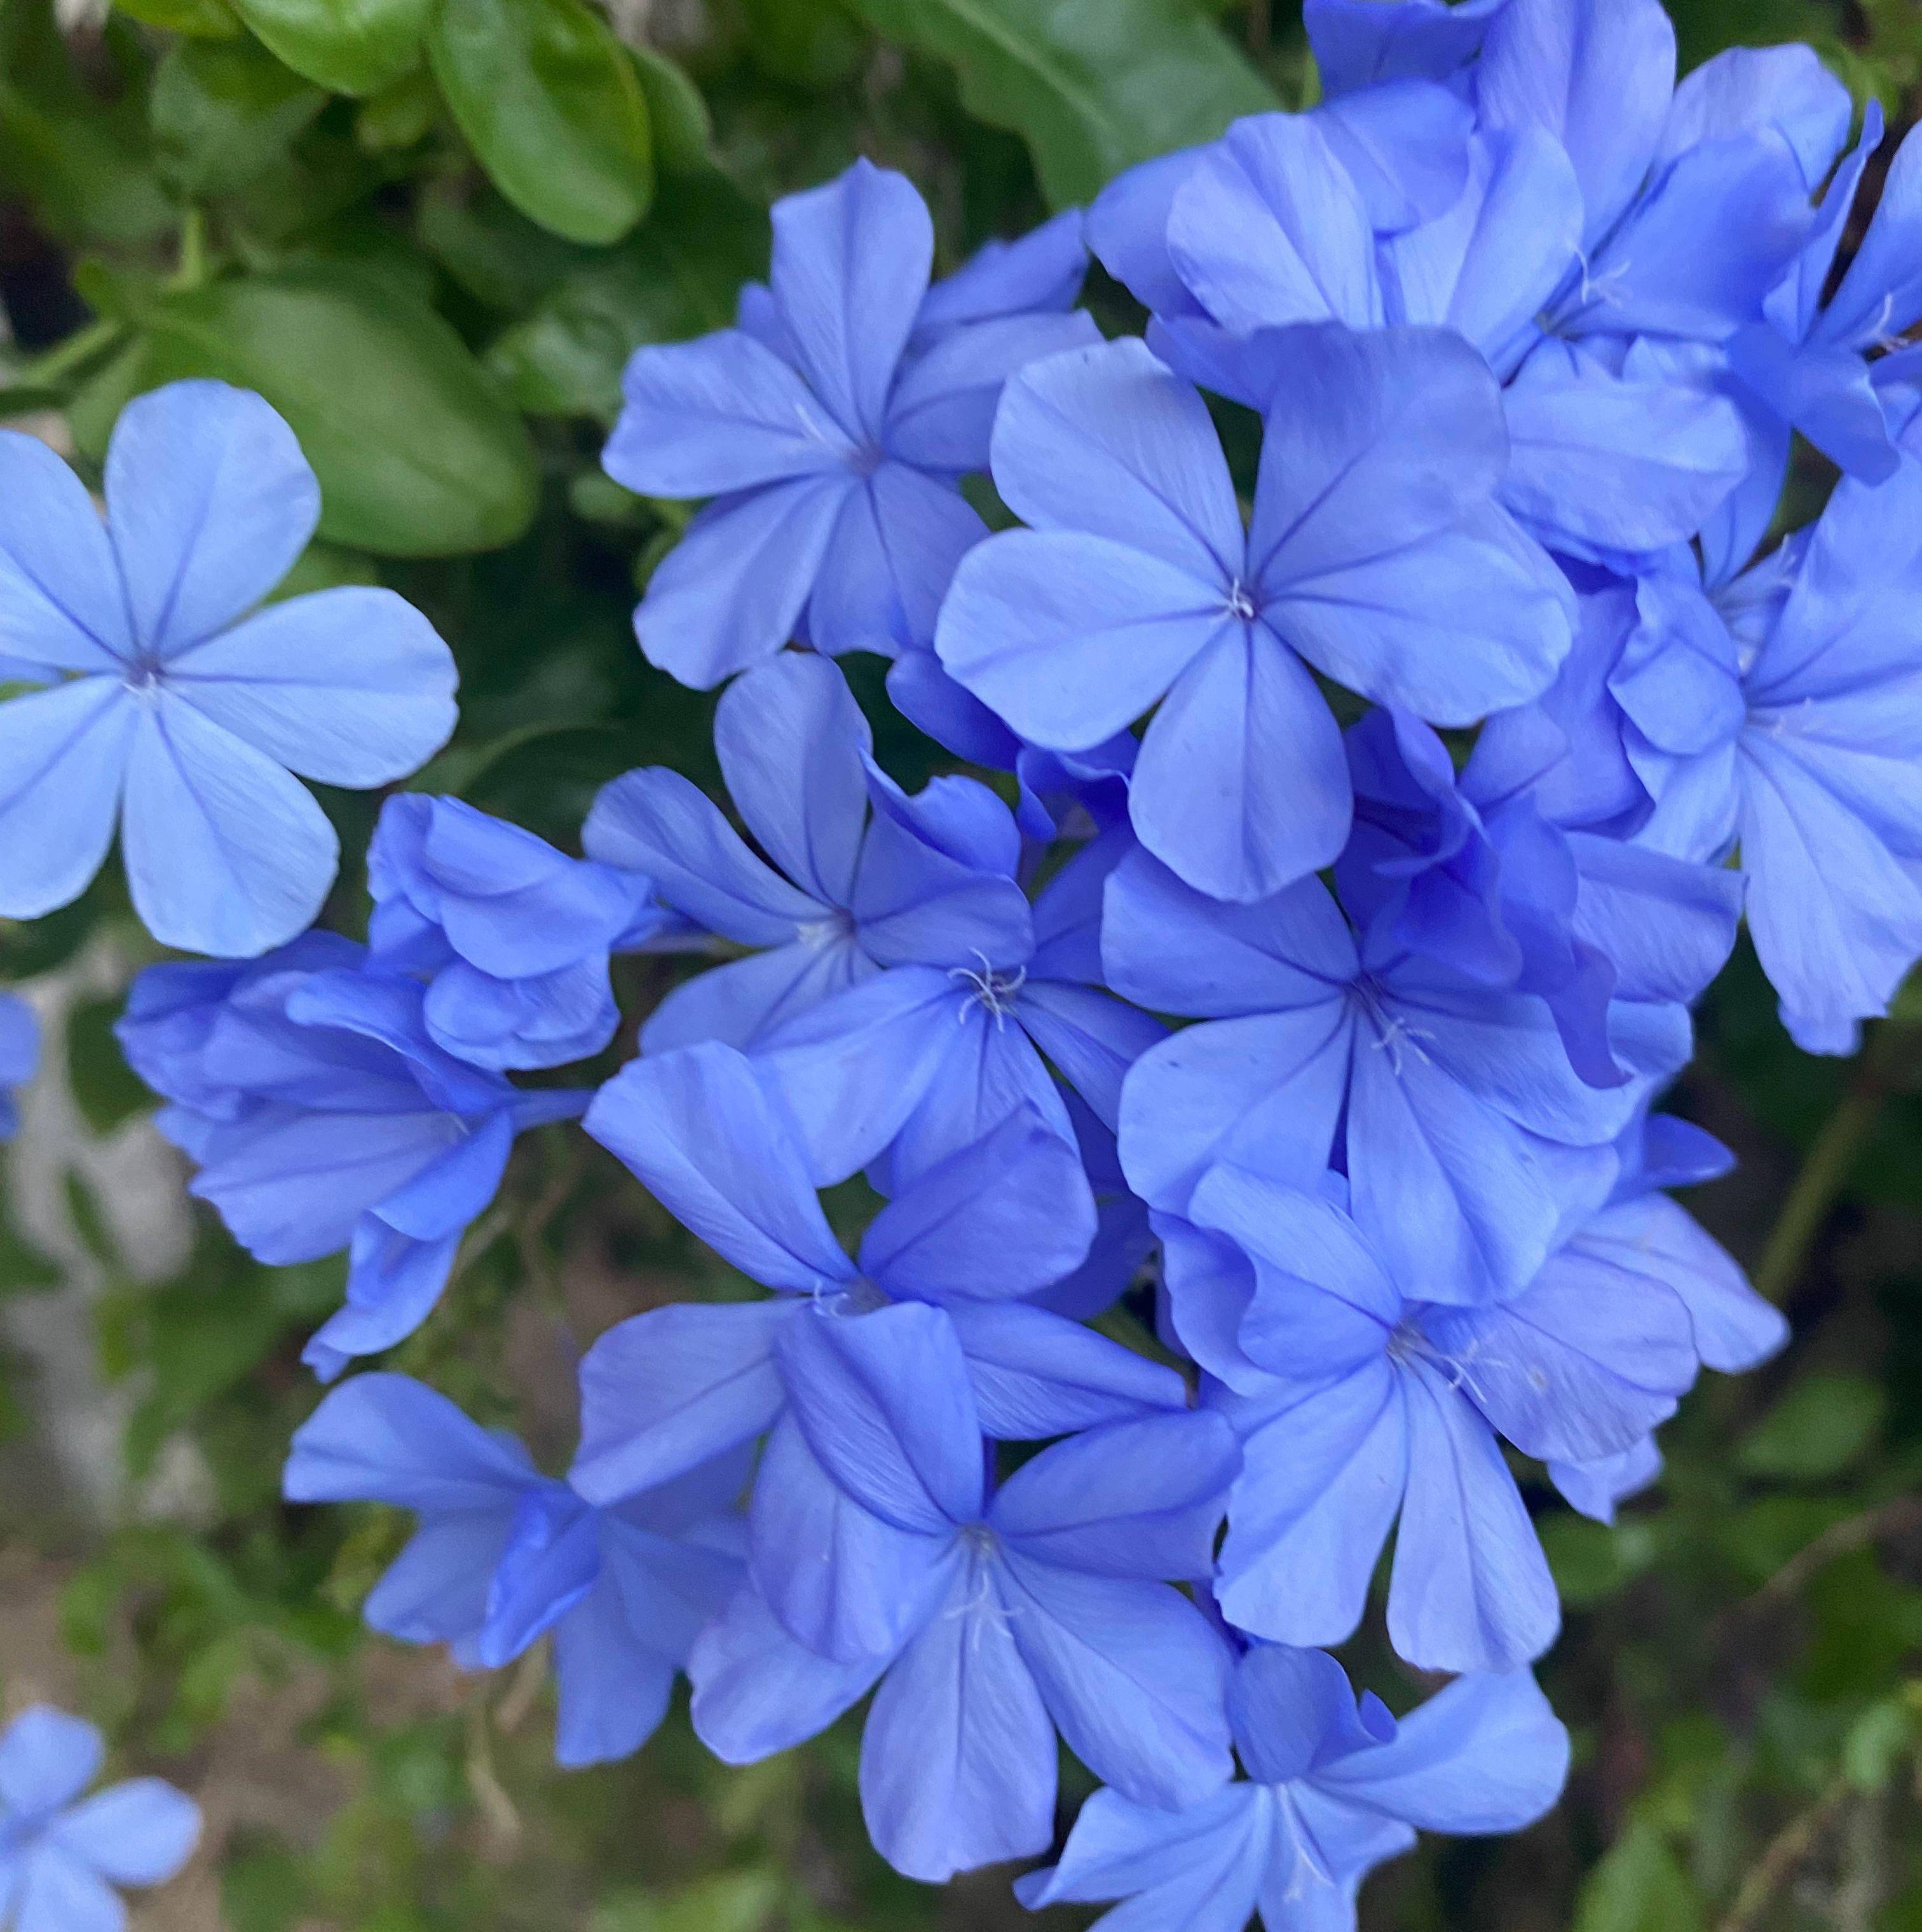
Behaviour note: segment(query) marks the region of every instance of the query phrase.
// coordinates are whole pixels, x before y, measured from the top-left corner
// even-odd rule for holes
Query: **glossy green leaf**
[[[580,0],[439,0],[427,42],[433,72],[455,118],[490,178],[508,199],[535,221],[574,241],[604,244],[619,239],[646,214],[654,190],[653,158],[646,97],[634,62],[605,21]]]
[[[1573,1932],[1696,1932],[1705,1922],[1701,1904],[1687,1875],[1658,1832],[1648,1823],[1635,1819],[1588,1876],[1579,1898]]]
[[[96,1135],[106,1135],[133,1115],[154,1106],[154,1096],[127,1064],[112,1030],[124,1006],[124,999],[117,996],[77,1002],[68,1012],[66,1028],[67,1064],[70,1087],[83,1118]]]
[[[114,0],[118,10],[146,25],[193,37],[231,38],[244,31],[240,18],[226,0]]]
[[[151,104],[157,158],[169,180],[191,197],[216,195],[243,189],[283,157],[294,140],[315,119],[326,104],[326,94],[291,71],[251,40],[184,41],[172,48],[156,74]]]
[[[1281,106],[1275,92],[1222,30],[1186,0],[852,0],[856,9],[883,35],[954,67],[965,107],[982,119],[1020,134],[1030,147],[1045,194],[1056,208],[1084,202],[1126,166],[1173,149],[1214,138],[1235,118]]]
[[[168,296],[151,313],[142,387],[190,375],[211,376],[260,391],[292,425],[322,484],[321,536],[346,547],[400,556],[446,555],[490,548],[513,540],[529,525],[535,506],[538,476],[524,427],[445,321],[382,283],[365,283],[336,268],[253,277]]]
[[[699,88],[682,68],[656,50],[644,45],[628,49],[648,106],[655,158],[661,171],[672,174],[703,171],[712,166],[712,122]]]
[[[520,406],[532,414],[593,415],[609,421],[619,408],[620,373],[633,350],[644,342],[679,340],[730,324],[740,284],[766,270],[768,243],[766,214],[718,176],[689,177],[667,184],[653,215],[618,250],[565,278],[526,319],[504,333],[490,353],[490,363],[508,382]]]
[[[236,0],[249,27],[281,61],[304,77],[334,92],[356,95],[370,94],[394,83],[418,65],[433,0]]]

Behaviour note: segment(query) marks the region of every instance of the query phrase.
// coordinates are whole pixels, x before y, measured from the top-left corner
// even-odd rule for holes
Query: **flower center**
[[[976,956],[982,960],[979,968],[949,968],[949,977],[964,982],[967,988],[957,1016],[964,1024],[970,1009],[978,1005],[991,1016],[998,1030],[1004,1030],[1006,1017],[1016,1002],[1027,978],[1026,967],[1006,970],[993,967],[984,956]]]
[[[796,942],[810,951],[824,952],[852,938],[855,928],[852,914],[844,908],[835,908],[817,919],[799,924],[796,928]]]
[[[1253,592],[1237,578],[1229,585],[1224,606],[1228,614],[1242,621],[1252,621],[1258,614],[1259,608]]]

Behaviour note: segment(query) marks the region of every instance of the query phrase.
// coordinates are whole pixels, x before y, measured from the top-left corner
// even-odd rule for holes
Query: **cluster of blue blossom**
[[[104,526],[62,465],[19,438],[1,444],[0,643],[37,692],[0,707],[0,913],[42,911],[82,890],[119,820],[136,904],[158,936],[225,958],[151,968],[136,982],[120,1037],[234,1235],[270,1263],[349,1252],[348,1295],[307,1357],[329,1379],[425,1320],[522,1127],[574,1118],[766,1298],[652,1309],[603,1334],[581,1364],[581,1448],[565,1480],[406,1376],[364,1373],[331,1391],[294,1441],[288,1496],[400,1504],[419,1528],[366,1605],[375,1627],[490,1667],[553,1633],[565,1763],[636,1749],[686,1671],[696,1730],[726,1760],[754,1760],[817,1733],[869,1693],[860,1789],[876,1847],[926,1880],[1053,1844],[1058,1739],[1103,1784],[1024,1900],[1123,1900],[1117,1932],[1341,1932],[1365,1872],[1429,1830],[1513,1829],[1553,1802],[1567,1744],[1528,1672],[1557,1634],[1557,1596],[1508,1451],[1600,1520],[1659,1472],[1655,1432],[1702,1369],[1743,1370],[1780,1346],[1783,1323],[1666,1190],[1723,1170],[1715,1142],[1654,1108],[1744,915],[1799,1041],[1843,1052],[1922,952],[1922,146],[1906,145],[1846,273],[1836,251],[1880,127],[1802,47],[1732,52],[1675,84],[1673,33],[1653,0],[1308,0],[1326,100],[1133,170],[1096,202],[931,284],[931,224],[911,185],[866,164],[775,208],[773,267],[728,331],[635,356],[606,466],[642,494],[708,499],[636,613],[649,658],[718,698],[715,741],[733,815],[670,770],[631,772],[595,804],[577,860],[451,798],[389,799],[370,852],[368,944],[304,926],[331,876],[331,835],[286,772],[374,785],[416,766],[450,728],[451,660],[417,614],[381,592],[327,591],[249,615],[313,526],[312,478],[265,405],[214,385],[178,385],[131,406],[113,442]],[[617,1030],[610,956],[646,949],[703,956],[640,1028],[640,1056],[595,1090],[512,1082],[600,1053]],[[1322,1651],[1356,1631],[1392,1530],[1386,1634],[1408,1665],[1457,1678],[1399,1724]],[[895,783],[834,657],[884,654],[893,703],[979,776]],[[1846,472],[1818,523],[1765,548],[1796,432]],[[1148,311],[1144,338],[1106,341],[1076,308],[1088,247]],[[860,1175],[883,1202],[850,1256],[817,1196]],[[1246,515],[1216,424],[1238,410],[1261,438]],[[1020,526],[991,534],[961,483],[985,475]]]

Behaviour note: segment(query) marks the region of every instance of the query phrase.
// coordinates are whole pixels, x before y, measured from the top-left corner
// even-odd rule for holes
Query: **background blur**
[[[327,513],[295,584],[385,580],[428,609],[461,661],[461,734],[414,785],[454,792],[570,844],[594,787],[631,765],[664,761],[708,781],[710,701],[647,669],[628,629],[635,587],[684,520],[608,482],[595,461],[629,350],[729,321],[739,281],[765,268],[766,202],[867,154],[910,172],[935,208],[944,262],[1090,194],[1123,165],[1314,92],[1297,13],[1278,0],[615,0],[605,15],[578,0],[120,0],[0,2],[0,415],[92,466],[126,398],[176,375],[211,374],[262,390],[298,430],[322,482]],[[936,1892],[893,1877],[866,1849],[857,1814],[853,1729],[744,1773],[708,1763],[678,1715],[634,1762],[559,1775],[541,1658],[479,1680],[360,1630],[358,1604],[404,1533],[396,1512],[284,1510],[275,1492],[286,1440],[316,1396],[297,1348],[340,1293],[336,1266],[263,1270],[190,1204],[109,1032],[130,973],[151,954],[112,868],[80,904],[31,926],[0,926],[0,980],[24,986],[46,1020],[49,1048],[0,1195],[0,1696],[7,1709],[44,1696],[97,1719],[127,1756],[197,1794],[211,1829],[189,1874],[136,1911],[154,1932],[891,1932],[1025,1923],[998,1874]],[[1518,1840],[1425,1849],[1370,1884],[1363,1924],[1401,1932],[1922,1932],[1922,987],[1849,1064],[1796,1054],[1752,960],[1740,955],[1701,1016],[1702,1054],[1677,1102],[1737,1148],[1741,1171],[1690,1202],[1794,1319],[1790,1352],[1739,1384],[1710,1380],[1663,1434],[1668,1478],[1609,1531],[1537,1498],[1569,1617],[1543,1678],[1576,1737],[1576,1772],[1561,1812]],[[608,1322],[664,1299],[740,1291],[584,1137],[552,1129],[525,1140],[438,1316],[391,1360],[565,1461],[577,1352]],[[1686,67],[1729,44],[1808,38],[1902,130],[1922,110],[1922,0],[1686,0],[1675,8]],[[352,869],[378,801],[332,796],[349,864],[329,920],[358,933],[365,904]],[[877,710],[883,762],[918,782],[932,748]],[[1365,1643],[1349,1661],[1396,1704],[1420,1687]],[[623,1007],[637,1017],[675,969],[624,961]],[[1098,286],[1102,319],[1129,326],[1126,298]]]

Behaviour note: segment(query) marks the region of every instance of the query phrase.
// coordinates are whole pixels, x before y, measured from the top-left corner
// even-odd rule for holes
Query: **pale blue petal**
[[[37,917],[77,898],[100,868],[112,839],[139,714],[115,675],[83,677],[46,691],[16,697],[0,705],[0,915],[21,919]]]
[[[34,1704],[19,1712],[0,1733],[0,1802],[15,1813],[35,1814],[55,1810],[75,1799],[98,1774],[104,1760],[104,1742],[98,1729],[90,1723],[44,1704]]]
[[[158,1778],[142,1778],[117,1784],[82,1803],[58,1820],[49,1832],[49,1840],[116,1884],[145,1886],[162,1883],[174,1876],[191,1856],[202,1829],[201,1809],[191,1798]]]
[[[955,1305],[949,1314],[961,1344],[984,1434],[998,1440],[1039,1440],[1187,1408],[1187,1390],[1179,1373],[1110,1340],[1075,1320],[1042,1307],[1014,1303]]]
[[[104,482],[108,530],[124,584],[131,629],[142,651],[164,659],[210,636],[258,603],[286,574],[311,537],[322,510],[319,485],[291,428],[260,395],[210,380],[175,382],[129,402],[114,428],[106,460]]]
[[[557,1692],[556,1760],[563,1769],[623,1760],[640,1748],[667,1712],[675,1672],[669,1659],[636,1640],[613,1582],[605,1577],[557,1624],[553,1633],[553,1664]]]
[[[0,655],[50,670],[117,674],[134,650],[117,564],[104,526],[84,486],[67,464],[40,439],[13,430],[0,430]]]
[[[286,767],[316,782],[360,789],[388,783],[411,774],[446,742],[456,721],[456,670],[451,654],[427,619],[391,590],[343,586],[279,602],[223,634],[185,650],[167,669],[166,686],[214,722]]]

